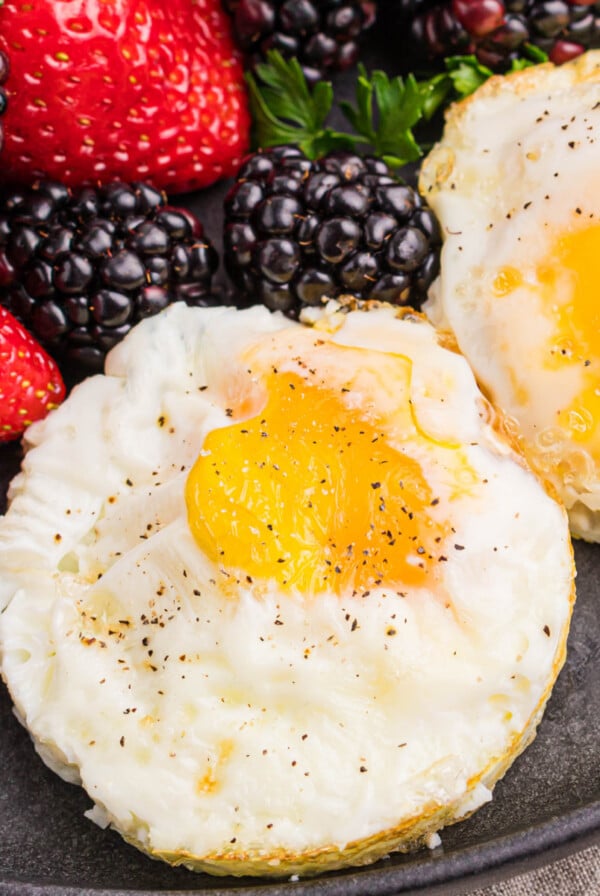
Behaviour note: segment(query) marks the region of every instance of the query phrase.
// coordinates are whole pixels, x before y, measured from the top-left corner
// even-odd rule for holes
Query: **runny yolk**
[[[254,417],[210,432],[186,483],[186,500],[190,527],[197,542],[223,573],[237,581],[275,580],[283,590],[297,588],[304,593],[364,591],[379,585],[391,588],[424,585],[438,562],[441,542],[449,527],[435,520],[431,509],[437,502],[418,461],[388,444],[376,413],[355,410],[339,390],[310,381],[295,373],[271,373],[265,381],[268,397],[265,407]]]
[[[564,235],[557,242],[553,255],[553,266],[569,279],[570,297],[568,301],[558,306],[556,324],[556,341],[552,348],[551,366],[556,367],[566,364],[581,368],[583,386],[569,407],[561,409],[558,416],[558,423],[568,430],[573,440],[581,442],[599,441],[600,403],[599,375],[600,371],[600,304],[599,300],[600,268],[600,225],[596,224]],[[600,443],[592,453],[600,454]]]
[[[580,388],[569,405],[561,407],[556,414],[556,423],[568,432],[574,442],[585,443],[593,455],[600,459],[600,303],[599,299],[600,279],[600,223],[561,234],[555,241],[543,262],[537,265],[533,273],[536,293],[541,297],[546,313],[552,316],[553,331],[546,358],[546,367],[551,370],[578,368],[581,372],[579,376]],[[515,268],[507,266],[498,271],[493,282],[493,292],[500,298],[523,286],[528,280]]]

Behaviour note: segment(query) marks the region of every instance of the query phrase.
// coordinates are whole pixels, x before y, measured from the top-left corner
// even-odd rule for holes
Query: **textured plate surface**
[[[600,839],[600,546],[576,544],[577,596],[567,658],[535,740],[495,789],[493,801],[465,822],[443,831],[442,846],[432,852],[425,850],[409,856],[394,856],[366,869],[328,874],[313,881],[279,882],[211,878],[154,862],[125,844],[116,833],[99,829],[82,816],[91,803],[83,791],[60,780],[41,763],[25,731],[14,718],[6,688],[0,683],[0,893],[15,896],[76,893],[105,894],[163,894],[167,893],[230,894],[235,891],[263,896],[287,896],[292,892],[306,896],[376,896],[380,894],[455,894],[468,892],[476,883],[497,880]],[[176,198],[201,215],[208,236],[220,247],[222,197],[227,185],[219,185],[201,194]],[[402,69],[394,45],[394,33],[380,24],[364,54],[367,67],[381,67],[393,74]],[[6,485],[19,466],[19,450],[16,446],[0,447],[0,511],[4,508]],[[348,95],[350,78],[345,76],[336,83],[338,95]]]

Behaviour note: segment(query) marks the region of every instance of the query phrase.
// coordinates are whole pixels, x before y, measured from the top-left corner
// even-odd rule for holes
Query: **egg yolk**
[[[548,312],[552,314],[553,332],[546,356],[546,367],[552,371],[575,367],[581,370],[579,380],[582,386],[570,404],[558,410],[555,422],[568,432],[573,441],[583,443],[594,456],[600,459],[600,303],[598,299],[600,279],[600,225],[594,224],[562,234],[556,239],[544,261],[537,265],[533,273],[536,290]],[[500,298],[527,283],[527,277],[513,267],[506,266],[498,271],[493,282],[493,293]]]
[[[599,364],[600,360],[600,304],[598,300],[600,279],[600,225],[596,225],[563,236],[557,244],[555,253],[556,265],[569,276],[572,298],[565,304],[559,306],[557,314],[557,339],[552,356],[554,365],[575,364],[582,368],[584,386],[571,406],[560,411],[558,417],[560,425],[567,429],[574,440],[581,442],[594,441],[594,454],[600,455],[600,433],[598,427],[600,416]]]
[[[449,528],[435,519],[431,509],[438,503],[419,462],[405,452],[406,444],[396,450],[384,434],[376,409],[357,409],[358,401],[347,400],[350,390],[335,389],[292,372],[269,373],[264,382],[268,397],[262,411],[249,419],[210,432],[186,483],[186,500],[190,527],[199,545],[226,576],[242,581],[275,580],[282,589],[299,589],[304,593],[362,593],[379,584],[398,590],[405,586],[425,585],[439,561],[440,545]],[[399,395],[404,384],[399,377]]]

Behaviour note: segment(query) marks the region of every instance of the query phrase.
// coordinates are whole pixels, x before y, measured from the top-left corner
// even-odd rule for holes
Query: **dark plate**
[[[102,831],[82,816],[91,803],[83,791],[61,781],[41,763],[25,731],[13,717],[6,688],[0,684],[0,893],[18,896],[75,892],[94,894],[142,894],[189,893],[217,895],[233,892],[285,896],[290,892],[320,896],[395,894],[464,894],[477,884],[498,880],[600,840],[600,579],[600,547],[578,543],[576,549],[578,595],[569,641],[568,659],[555,688],[535,741],[496,787],[493,801],[465,822],[443,831],[441,848],[394,856],[366,869],[326,874],[313,881],[290,882],[210,877],[167,866],[144,857],[112,831]],[[210,238],[219,246],[225,184],[199,194],[178,199],[200,213]],[[368,67],[379,66],[394,74],[401,70],[394,31],[381,22],[363,56]],[[19,466],[18,447],[0,447],[0,505],[8,482]],[[343,76],[336,84],[338,95],[347,95],[351,78]]]

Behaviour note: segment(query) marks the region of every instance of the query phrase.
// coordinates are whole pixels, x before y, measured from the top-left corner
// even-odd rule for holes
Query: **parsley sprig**
[[[296,59],[285,60],[278,51],[272,50],[267,53],[267,61],[256,66],[256,77],[247,73],[254,132],[254,146],[266,147],[285,144],[297,145],[309,158],[315,159],[334,149],[353,149],[372,153],[384,159],[391,168],[399,168],[420,158],[427,149],[414,134],[442,108],[471,94],[494,73],[477,61],[475,56],[455,56],[445,59],[446,70],[420,81],[413,75],[389,77],[384,71],[376,70],[369,75],[363,65],[359,66],[354,102],[340,101],[338,107],[352,128],[351,132],[338,131],[328,126],[327,122],[334,104],[334,92],[331,82],[320,81],[310,88]],[[519,69],[547,60],[546,55],[536,47],[528,46],[524,57],[513,62],[512,69]]]

